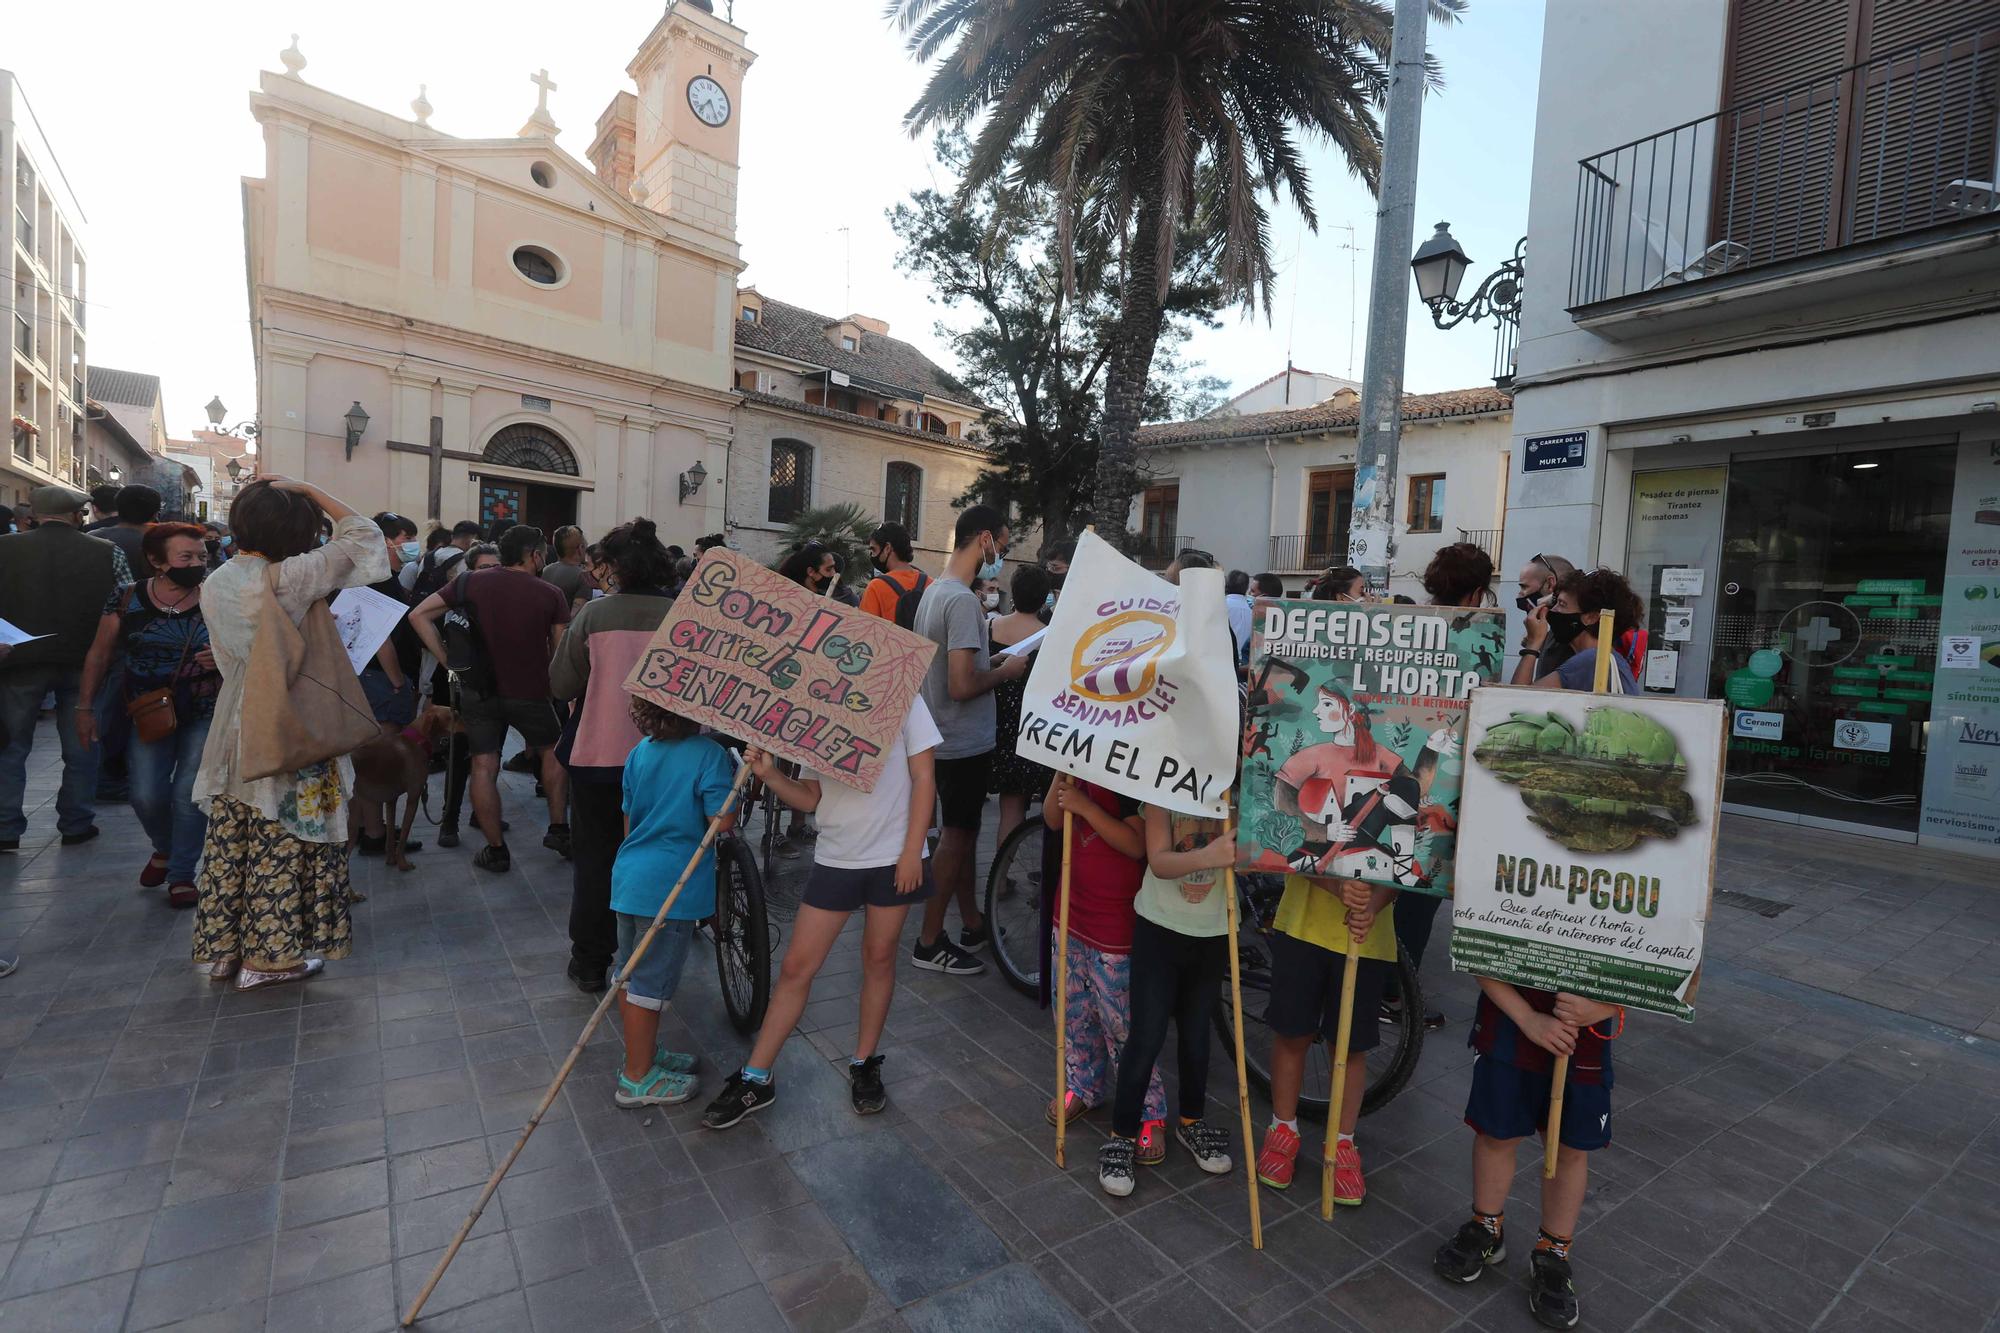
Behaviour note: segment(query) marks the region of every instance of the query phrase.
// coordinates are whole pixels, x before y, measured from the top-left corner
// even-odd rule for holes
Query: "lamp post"
[[[109,469],[106,475],[109,482],[113,484],[120,484],[122,480],[122,469],[114,464]]]
[[[1482,282],[1470,299],[1462,303],[1456,298],[1471,262],[1444,222],[1438,223],[1434,235],[1417,250],[1410,263],[1420,299],[1430,308],[1436,328],[1448,330],[1468,320],[1479,322],[1491,317],[1498,325],[1494,381],[1503,387],[1512,384],[1512,353],[1516,342],[1525,283],[1525,236],[1517,243],[1512,256]]]
[[[211,433],[230,435],[253,441],[258,437],[259,429],[254,419],[245,421],[226,427],[222,424],[227,414],[227,409],[217,394],[203,408],[209,420]]]
[[[355,448],[365,431],[369,421],[369,416],[356,399],[343,419],[345,426],[345,448],[346,458],[350,461]]]
[[[679,475],[679,499],[682,504],[699,491],[707,476],[706,468],[701,461],[697,460],[692,467]]]

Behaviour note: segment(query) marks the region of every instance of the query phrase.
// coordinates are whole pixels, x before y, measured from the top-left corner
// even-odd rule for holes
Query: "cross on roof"
[[[537,85],[539,89],[536,116],[542,117],[547,115],[547,99],[550,92],[557,90],[558,86],[549,78],[547,69],[543,68],[531,77],[531,82]]]

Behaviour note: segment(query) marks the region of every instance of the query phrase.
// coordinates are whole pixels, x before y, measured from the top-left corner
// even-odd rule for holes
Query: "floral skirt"
[[[301,840],[248,806],[223,795],[212,800],[203,852],[193,943],[193,961],[199,965],[239,960],[254,970],[275,971],[295,966],[309,956],[341,959],[349,954],[351,941],[348,853],[345,844]]]

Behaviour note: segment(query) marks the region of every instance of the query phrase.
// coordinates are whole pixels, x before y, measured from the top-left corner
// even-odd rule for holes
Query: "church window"
[[[554,286],[561,282],[563,275],[561,263],[554,254],[538,246],[526,245],[517,248],[512,255],[514,267],[525,278],[538,285]]]
[[[535,161],[530,168],[530,175],[535,184],[545,189],[552,189],[555,182],[555,173],[553,168],[549,163],[542,161]]]
[[[812,447],[802,441],[781,439],[772,442],[767,520],[773,523],[789,523],[812,505]]]
[[[883,513],[885,522],[901,525],[915,540],[919,535],[919,523],[922,471],[917,465],[905,462],[891,462],[887,467]]]
[[[483,452],[483,461],[499,466],[573,476],[580,475],[575,456],[562,440],[544,427],[533,423],[517,423],[503,428],[491,437]]]

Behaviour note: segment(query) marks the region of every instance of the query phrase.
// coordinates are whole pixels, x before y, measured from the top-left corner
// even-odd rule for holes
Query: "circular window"
[[[524,245],[514,250],[512,258],[516,270],[526,279],[539,285],[554,286],[562,281],[563,271],[561,263],[552,253],[538,246]]]
[[[533,181],[539,186],[545,189],[553,188],[555,181],[555,173],[553,167],[545,161],[535,161],[530,168],[530,174]]]

